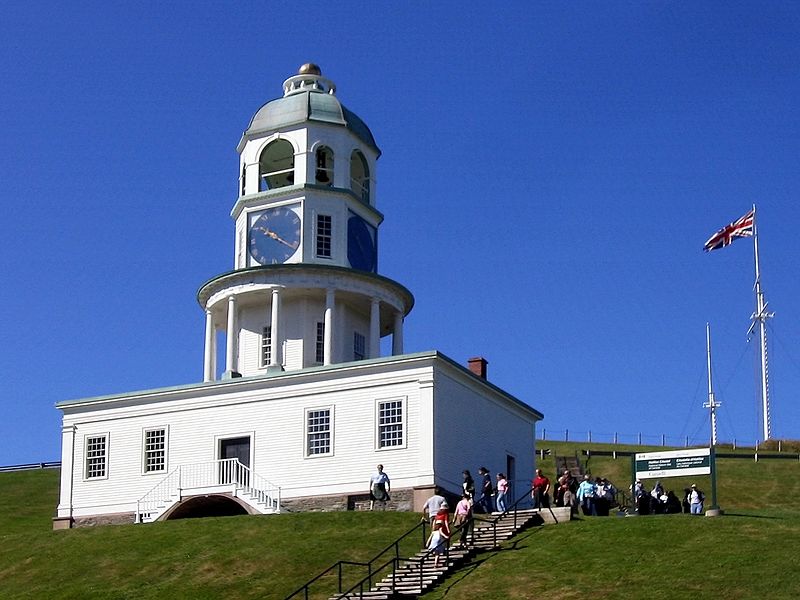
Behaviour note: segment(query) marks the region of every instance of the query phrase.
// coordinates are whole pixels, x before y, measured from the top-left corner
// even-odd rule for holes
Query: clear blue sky
[[[800,291],[797,232],[800,215],[800,4],[792,2],[649,3],[520,2],[472,9],[466,3],[275,2],[271,3],[149,2],[114,8],[105,3],[12,2],[0,21],[0,177],[5,235],[0,238],[0,465],[60,458],[60,400],[196,382],[201,380],[204,318],[194,296],[201,283],[233,266],[233,227],[229,215],[237,194],[237,143],[251,116],[264,102],[281,94],[281,82],[305,62],[314,60],[337,85],[339,99],[369,124],[383,152],[378,171],[378,207],[386,217],[380,236],[380,272],[408,286],[418,301],[406,324],[406,351],[439,350],[460,362],[479,354],[489,359],[489,379],[544,413],[547,431],[686,436],[705,437],[705,322],[711,321],[721,438],[753,440],[759,435],[754,344],[745,341],[753,304],[753,244],[747,239],[707,255],[700,250],[711,233],[758,204],[764,290],[777,317],[770,323],[774,435],[800,439]]]

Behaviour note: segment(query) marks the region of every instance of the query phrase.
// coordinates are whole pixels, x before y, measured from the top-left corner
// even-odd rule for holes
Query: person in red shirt
[[[443,534],[449,538],[450,534],[450,515],[448,502],[444,501],[441,505],[439,511],[436,513],[431,526],[435,527],[437,523],[439,523]]]
[[[551,484],[550,479],[543,475],[541,469],[536,469],[536,476],[533,480],[532,485],[532,496],[534,508],[549,508],[550,504],[549,495]]]

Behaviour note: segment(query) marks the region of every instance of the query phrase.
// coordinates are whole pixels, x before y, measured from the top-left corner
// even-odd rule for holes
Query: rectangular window
[[[402,446],[404,442],[403,400],[390,400],[388,401],[379,401],[378,406],[378,448],[384,448]]]
[[[316,322],[316,332],[315,355],[315,362],[318,364],[323,364],[324,360],[324,345],[325,329],[324,322]]]
[[[354,344],[353,346],[354,360],[363,360],[366,355],[366,341],[365,336],[358,332],[354,332]]]
[[[107,474],[107,434],[88,436],[85,439],[85,475],[86,479],[106,478]]]
[[[165,428],[144,430],[144,449],[143,464],[145,473],[156,472],[162,472],[166,470],[166,447],[167,437]]]
[[[240,229],[237,236],[238,240],[237,259],[238,259],[236,267],[241,268],[247,267],[246,266],[244,249],[245,245],[245,236],[244,231]]]
[[[325,409],[315,409],[306,411],[306,456],[312,456],[330,454],[332,450],[332,444],[331,409],[327,408]]]
[[[260,366],[263,368],[268,366],[271,362],[271,324],[263,327],[262,331],[260,353]]]
[[[316,257],[331,258],[332,238],[332,218],[328,215],[317,215],[316,248]]]

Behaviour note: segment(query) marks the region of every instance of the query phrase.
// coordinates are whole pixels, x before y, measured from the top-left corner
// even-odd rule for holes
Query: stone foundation
[[[320,512],[343,511],[364,511],[369,510],[369,493],[360,494],[322,495],[287,499],[281,501],[282,510],[293,512]],[[384,503],[376,502],[373,510],[408,511],[414,510],[415,490],[408,488],[390,491],[391,501]]]
[[[293,512],[369,511],[369,493],[354,494],[324,495],[284,499],[281,503],[282,511]],[[421,512],[423,504],[434,492],[434,486],[422,486],[414,488],[403,488],[390,491],[391,500],[385,503],[375,502],[374,510]],[[134,524],[135,516],[134,512],[119,513],[69,518],[53,518],[53,529],[67,529],[73,527],[89,527],[107,525]],[[452,509],[458,501],[458,497],[445,491],[439,492],[449,500]]]
[[[106,525],[114,525],[133,524],[135,521],[135,512],[127,512],[125,513],[117,513],[77,517],[73,518],[71,527],[90,527]],[[62,525],[57,527],[56,519],[54,519],[54,529],[66,528]]]

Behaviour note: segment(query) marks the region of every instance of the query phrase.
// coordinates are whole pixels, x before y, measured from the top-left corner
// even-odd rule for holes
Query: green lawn
[[[58,471],[34,471],[0,474],[0,598],[139,598],[249,598],[280,599],[338,560],[369,560],[391,541],[418,523],[420,516],[409,513],[375,512],[304,513],[265,517],[249,516],[181,520],[138,526],[131,525],[52,531],[51,518],[57,502]],[[416,537],[407,544],[406,551],[416,550],[422,543]]]
[[[181,520],[140,526],[111,526],[52,532],[51,520],[57,501],[58,471],[35,471],[0,474],[0,598],[253,598],[280,599],[339,559],[366,560],[419,521],[417,515],[406,513],[311,513]],[[471,565],[463,568],[425,599],[583,598],[588,595],[605,598],[690,599],[794,598],[799,594],[794,571],[800,545],[800,463],[793,461],[754,461],[725,459],[719,461],[719,502],[727,515],[713,519],[686,515],[592,518],[532,530],[514,539],[499,552],[480,555]],[[591,456],[589,463],[592,473],[613,479],[619,487],[627,487],[631,460]],[[560,454],[585,448],[588,444],[546,444]],[[422,544],[416,535],[405,544],[404,552],[410,554]],[[669,490],[682,488],[686,482],[670,479],[663,481]],[[549,473],[555,468],[551,457],[540,464]],[[707,491],[708,477],[694,479]]]

